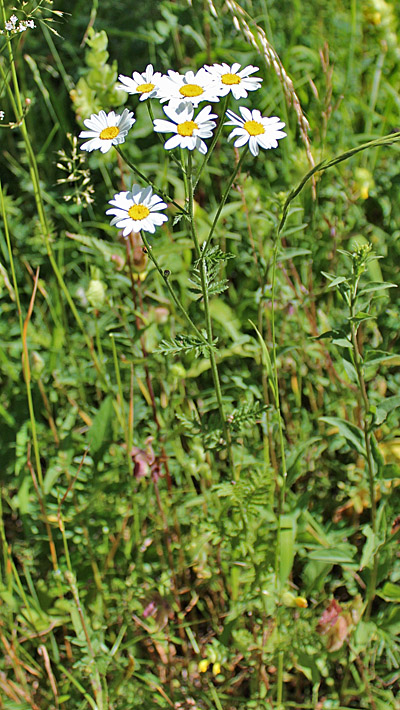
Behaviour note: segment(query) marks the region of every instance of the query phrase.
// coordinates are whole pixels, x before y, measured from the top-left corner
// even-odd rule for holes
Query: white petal
[[[232,95],[234,96],[235,100],[237,100],[248,97],[247,96],[247,92],[244,86],[240,85],[233,85],[231,88]]]
[[[246,135],[242,134],[244,135],[239,136],[235,142],[234,145],[234,147],[240,147],[244,145],[248,142],[249,138],[248,134]]]
[[[204,141],[203,141],[199,138],[197,138],[196,143],[196,147],[202,155],[206,154],[208,149],[207,146]]]
[[[255,156],[259,155],[259,148],[257,138],[254,136],[250,136],[249,142],[250,152]]]
[[[99,144],[100,142],[98,138],[93,138],[93,139],[87,142],[86,142],[80,146],[81,150],[84,150],[90,152],[94,150],[99,148],[100,146]]]
[[[147,206],[150,202],[150,201],[152,194],[152,188],[151,186],[147,186],[142,192],[141,199],[141,203]]]
[[[207,121],[214,118],[218,118],[217,114],[213,114],[209,112],[212,111],[212,107],[208,105],[208,106],[204,107],[195,118],[196,123],[200,123],[204,121]]]
[[[114,111],[110,111],[107,118],[107,125],[109,126],[113,126],[118,125],[117,123],[117,119],[119,119],[119,116],[116,115]]]
[[[177,132],[177,126],[176,124],[169,121],[167,121],[163,119],[155,119],[154,122],[154,131],[157,132]]]
[[[240,106],[239,109],[242,115],[244,120],[247,121],[252,120],[252,112],[248,109],[245,107]]]
[[[181,145],[181,141],[182,137],[178,134],[176,134],[169,139],[165,142],[164,147],[167,150],[173,149]]]
[[[155,214],[151,213],[151,219],[155,225],[160,225],[164,223],[166,221],[168,221],[168,217],[166,215],[162,214]]]
[[[263,118],[260,111],[258,110],[253,110],[252,113],[252,120],[257,121],[255,122],[263,123]]]
[[[244,78],[245,77],[249,76],[249,75],[254,73],[259,70],[259,67],[255,67],[251,65],[249,65],[239,72],[239,76]],[[258,81],[262,81],[261,77]]]
[[[81,138],[87,138],[94,137],[98,137],[98,131],[90,130],[92,131],[81,131],[81,132],[78,137]]]
[[[230,119],[229,121],[224,124],[226,125],[239,125],[243,126],[244,122],[242,118],[241,118],[232,111],[229,108],[226,113],[226,116]]]
[[[229,136],[228,140],[233,137],[238,136],[243,136],[248,140],[249,135],[247,131],[241,127],[237,127],[233,129]]]

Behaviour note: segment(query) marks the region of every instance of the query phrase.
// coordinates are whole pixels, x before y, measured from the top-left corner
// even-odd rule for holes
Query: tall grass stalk
[[[5,32],[5,38],[13,88],[13,94],[11,102],[14,110],[16,121],[21,131],[25,146],[29,165],[29,171],[32,182],[36,207],[42,233],[45,243],[48,257],[59,285],[66,299],[78,326],[82,333],[89,351],[93,359],[95,366],[103,380],[105,386],[105,381],[103,369],[85,329],[84,325],[55,259],[51,244],[51,235],[47,220],[40,183],[39,172],[35,154],[31,142],[25,119],[25,110],[23,106],[12,46],[9,36]],[[6,23],[6,16],[4,0],[0,0],[0,7],[4,27]],[[0,70],[10,97],[10,93],[7,78],[4,68],[0,62]]]
[[[29,354],[27,342],[27,329],[32,313],[34,301],[36,293],[38,278],[38,271],[34,283],[34,287],[28,312],[28,314],[23,322],[18,283],[16,277],[14,262],[13,253],[5,208],[2,186],[0,180],[0,202],[8,253],[19,320],[20,332],[23,348],[23,353],[22,364],[30,419],[36,469],[40,487],[43,490],[43,478],[37,433],[36,421],[31,388],[31,376],[29,362]]]

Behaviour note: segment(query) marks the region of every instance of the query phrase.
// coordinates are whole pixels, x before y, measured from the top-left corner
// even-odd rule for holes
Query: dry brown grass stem
[[[315,163],[311,150],[311,146],[308,134],[310,127],[308,122],[302,110],[300,102],[291,79],[286,72],[280,59],[275,50],[269,42],[263,29],[255,23],[245,10],[234,0],[226,0],[225,5],[231,11],[233,22],[237,30],[243,34],[247,40],[258,52],[264,59],[268,67],[272,68],[281,84],[288,105],[293,107],[296,114],[302,140],[304,144],[308,160],[311,167],[314,167]]]

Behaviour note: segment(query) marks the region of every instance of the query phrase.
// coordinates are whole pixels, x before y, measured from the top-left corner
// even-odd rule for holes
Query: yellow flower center
[[[145,84],[138,85],[136,89],[137,92],[141,94],[144,93],[148,93],[152,91],[155,87],[155,85],[151,83],[143,83]]]
[[[194,130],[198,128],[198,124],[193,121],[186,121],[177,125],[177,128],[179,135],[184,136],[192,136],[194,131]]]
[[[105,140],[109,140],[115,138],[120,132],[118,127],[116,126],[109,126],[101,131],[100,135],[100,139]]]
[[[193,84],[185,84],[179,90],[182,95],[188,98],[199,96],[203,93],[204,93],[204,89],[201,86]]]
[[[135,204],[129,208],[128,213],[132,220],[139,221],[144,219],[151,213],[147,206],[140,204]]]
[[[226,73],[221,76],[221,80],[223,84],[230,85],[236,85],[240,83],[241,82],[241,78],[237,75],[236,74]]]
[[[265,133],[265,129],[263,125],[259,122],[252,120],[244,122],[244,127],[251,136],[255,136],[260,135]]]

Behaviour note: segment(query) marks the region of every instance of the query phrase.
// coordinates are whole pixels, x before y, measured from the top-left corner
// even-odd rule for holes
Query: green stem
[[[32,438],[37,475],[41,489],[43,489],[43,477],[40,458],[40,454],[36,426],[36,422],[31,389],[31,379],[30,374],[28,349],[26,341],[26,333],[24,333],[24,325],[22,317],[18,284],[16,277],[13,255],[3,195],[2,186],[0,180],[0,195],[1,211],[3,220],[9,258],[15,295],[17,306],[21,336],[23,348],[23,358],[22,363],[28,403],[28,408],[31,426]],[[37,281],[34,289],[36,289]]]
[[[147,107],[150,118],[153,124],[154,124],[154,115],[151,104],[151,99],[150,99],[146,101],[146,103]],[[182,165],[178,159],[174,154],[173,151],[167,151],[168,155],[168,157],[172,159],[177,165],[180,169],[182,169]],[[155,131],[161,144],[164,147],[165,142],[160,134],[160,133]]]
[[[357,338],[357,329],[354,322],[356,299],[356,285],[350,303],[350,324],[351,340],[353,348],[353,359],[358,381],[363,407],[363,428],[368,474],[369,489],[371,504],[371,525],[374,536],[377,531],[376,519],[377,521],[375,492],[374,467],[371,443],[371,435],[369,430],[368,415],[370,407],[364,375],[361,356],[359,350]],[[367,593],[367,605],[365,613],[365,619],[369,618],[375,593],[377,578],[377,571],[378,557],[375,553],[373,569],[369,581]]]
[[[194,203],[192,165],[192,156],[189,151],[187,168],[188,178],[188,196],[189,214],[191,229],[191,234],[195,249],[197,259],[199,263],[204,309],[206,324],[207,337],[209,345],[209,352],[210,362],[220,417],[223,433],[227,448],[229,461],[232,472],[234,475],[234,465],[230,432],[226,422],[219,375],[215,354],[212,348],[213,339],[207,280],[207,267],[204,255],[205,250],[201,249],[199,243],[195,227],[194,214]]]
[[[209,246],[211,240],[216,226],[222,210],[224,206],[233,183],[243,163],[245,157],[248,151],[248,146],[246,146],[239,161],[238,162],[230,177],[226,188],[214,218],[207,240],[203,249],[203,254],[205,255]]]
[[[193,189],[194,193],[202,173],[208,162],[218,140],[224,124],[223,121],[229,102],[230,94],[228,93],[224,100],[222,105],[220,121],[218,125],[211,144],[207,152],[204,156],[201,164],[197,171],[194,181],[194,185]]]
[[[169,281],[170,271],[162,269],[152,251],[152,248],[142,230],[141,234],[141,238],[146,248],[148,255],[164,282],[175,304],[181,312],[189,326],[192,328],[196,335],[204,344],[209,345],[208,341],[198,329],[192,320],[178,297],[172,287]]]
[[[282,518],[285,502],[287,478],[287,472],[283,431],[279,392],[279,384],[277,360],[276,345],[275,312],[275,297],[276,275],[277,258],[280,244],[280,236],[278,233],[275,243],[273,255],[272,274],[271,313],[272,360],[272,367],[274,382],[272,390],[277,418],[281,458],[281,481],[278,493],[277,522],[277,530],[275,554],[275,589],[277,597],[277,624],[278,646],[280,645],[282,614],[282,588],[280,575],[281,565],[281,554]],[[277,696],[277,706],[278,710],[282,707],[284,654],[282,650],[279,650],[278,657]]]
[[[370,148],[383,146],[392,144],[400,141],[400,132],[396,132],[365,143],[359,146],[355,147],[336,156],[332,159],[327,159],[322,161],[316,165],[307,173],[304,176],[297,186],[291,190],[285,202],[282,213],[281,221],[278,230],[278,234],[281,234],[287,218],[290,205],[293,200],[303,189],[309,180],[318,172],[322,172],[346,160],[356,154]]]
[[[121,150],[120,146],[114,146],[116,150],[121,157],[124,161],[135,173],[139,177],[147,184],[152,187],[152,189],[166,201],[174,205],[178,210],[184,214],[187,214],[185,209],[166,193],[160,189],[139,170],[127,157]]]

